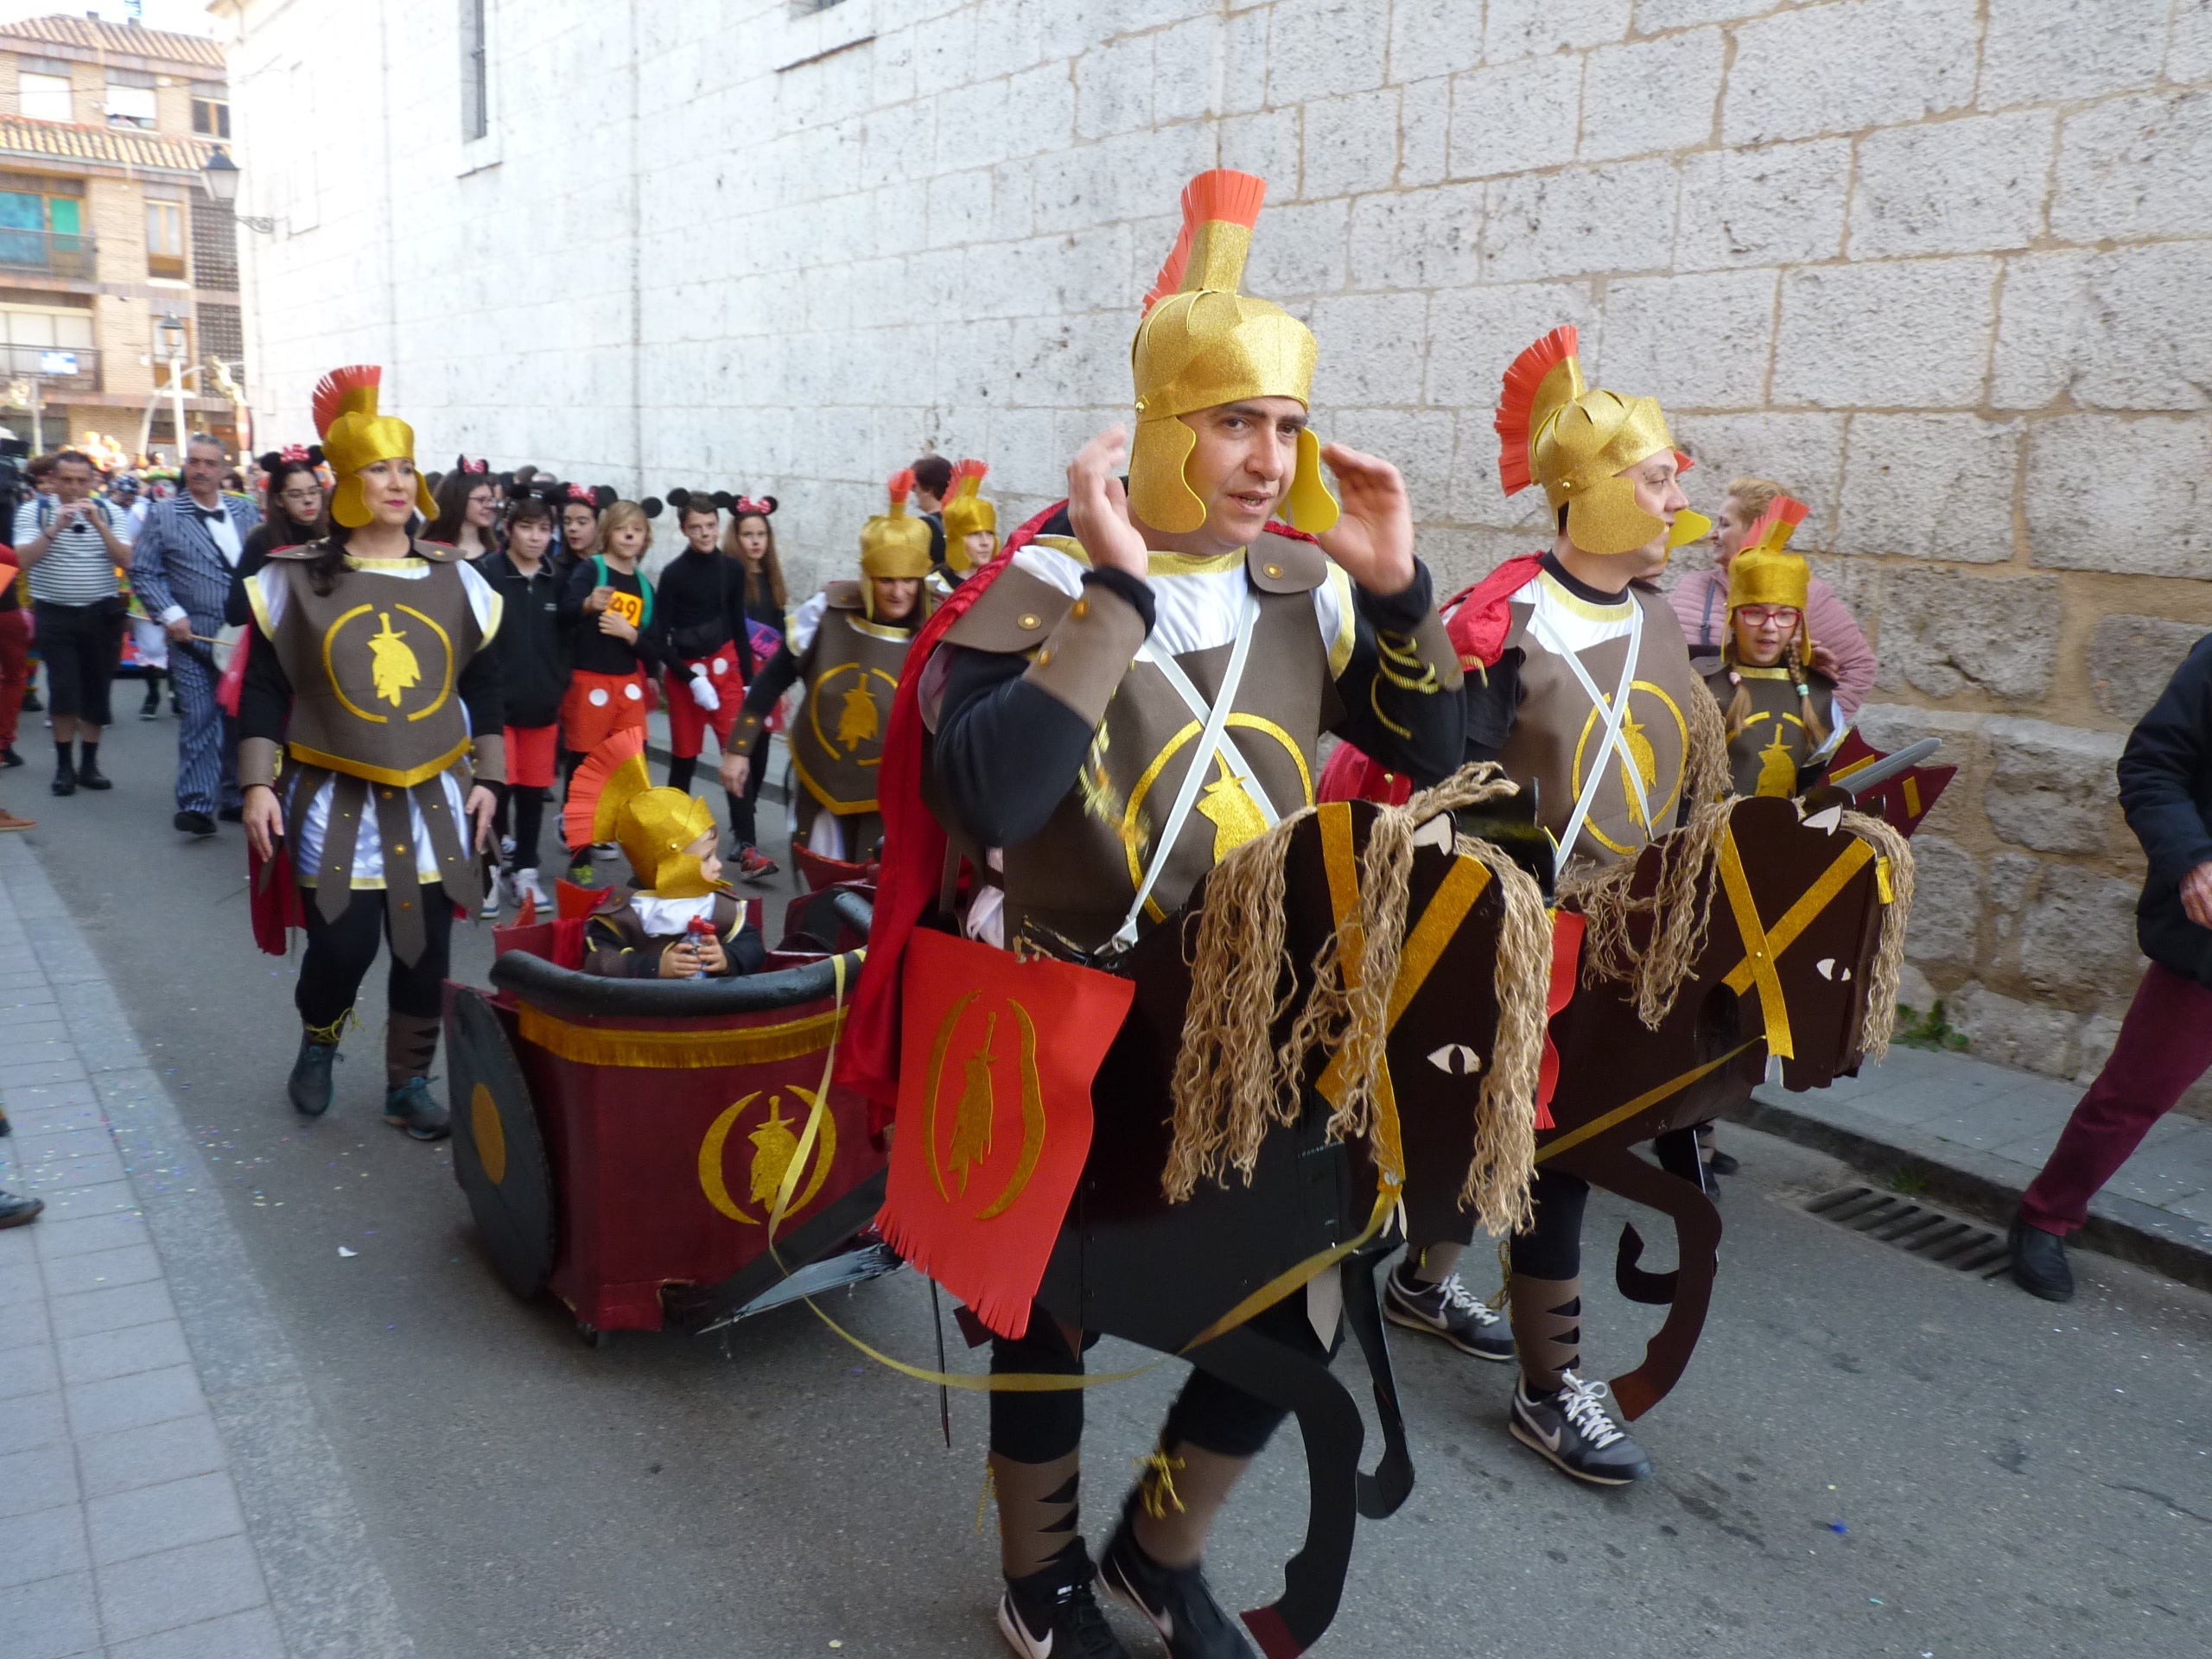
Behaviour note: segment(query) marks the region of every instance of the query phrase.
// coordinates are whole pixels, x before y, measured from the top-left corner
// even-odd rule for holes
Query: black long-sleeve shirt
[[[2120,804],[2146,855],[2149,867],[2138,905],[2138,940],[2146,956],[2172,971],[2212,987],[2212,931],[2190,920],[2181,899],[2180,883],[2194,868],[2212,860],[2212,634],[2193,647],[2153,706],[2133,728],[2117,766]]]
[[[654,630],[657,655],[670,666],[710,657],[725,643],[734,643],[741,678],[749,683],[755,668],[746,619],[744,574],[737,562],[715,550],[702,554],[688,548],[663,569],[655,587]]]
[[[987,846],[1015,845],[1039,833],[1077,779],[1095,734],[1081,717],[1058,699],[1022,678],[1028,664],[1024,655],[953,649],[931,750],[931,768],[947,805],[970,835]],[[1345,714],[1334,730],[1372,755],[1421,779],[1442,779],[1458,767],[1464,741],[1460,699],[1444,692],[1421,692],[1396,683],[1381,672],[1382,638],[1407,640],[1431,609],[1433,588],[1427,568],[1416,562],[1414,581],[1401,594],[1380,596],[1354,584],[1355,636],[1349,658],[1336,682]],[[1111,569],[1086,572],[1084,585],[1111,590],[1137,610],[1149,634],[1156,616],[1150,588],[1133,575]]]
[[[569,632],[570,664],[575,671],[624,677],[642,667],[650,674],[659,663],[655,639],[658,628],[658,594],[654,594],[655,614],[648,615],[634,643],[601,631],[599,612],[586,612],[585,602],[599,584],[598,567],[590,557],[578,561],[568,575],[558,600],[559,615]],[[610,564],[607,569],[607,584],[616,591],[643,596],[648,589],[641,572],[620,573]]]
[[[526,577],[507,551],[488,555],[474,562],[475,567],[502,599],[502,621],[492,645],[501,671],[506,722],[519,728],[543,727],[557,721],[569,677],[567,644],[558,610],[559,582],[543,561]]]

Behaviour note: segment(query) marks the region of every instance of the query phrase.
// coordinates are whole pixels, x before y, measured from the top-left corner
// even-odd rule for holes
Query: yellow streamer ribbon
[[[1684,1072],[1600,1116],[1559,1136],[1536,1152],[1536,1161],[1541,1163],[1611,1128],[1689,1086],[1747,1051],[1761,1039],[1754,1037],[1717,1058]]]

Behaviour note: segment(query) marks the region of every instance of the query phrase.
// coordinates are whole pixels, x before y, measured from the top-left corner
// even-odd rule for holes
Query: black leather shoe
[[[2062,1237],[2016,1218],[2010,1231],[2013,1277],[2021,1287],[2033,1295],[2054,1302],[2069,1302],[2075,1295],[2075,1284]]]
[[[112,788],[112,782],[99,770],[96,762],[87,762],[77,769],[77,781],[82,788],[96,791],[106,791]]]
[[[78,778],[73,764],[63,762],[58,766],[50,787],[52,793],[59,798],[73,795],[78,787]]]
[[[23,759],[11,745],[4,747],[0,747],[0,766],[11,768],[22,766],[25,763]]]
[[[1716,1148],[1710,1153],[1706,1160],[1706,1169],[1713,1176],[1732,1176],[1739,1172],[1740,1161],[1732,1154]]]
[[[231,805],[220,808],[216,815],[219,822],[233,823],[241,823],[243,817],[243,805]]]
[[[23,1224],[34,1220],[45,1208],[43,1201],[38,1198],[0,1191],[0,1230]]]
[[[340,1056],[337,1045],[316,1043],[303,1033],[298,1054],[288,1081],[288,1095],[296,1110],[304,1116],[319,1117],[327,1111],[333,1098],[333,1068]]]
[[[404,1129],[417,1141],[432,1141],[446,1138],[451,1133],[448,1109],[431,1095],[426,1077],[413,1077],[398,1088],[389,1090],[384,1115],[385,1122]]]
[[[207,814],[196,811],[187,810],[176,812],[173,819],[174,827],[181,832],[201,837],[212,836],[216,833],[214,821]]]

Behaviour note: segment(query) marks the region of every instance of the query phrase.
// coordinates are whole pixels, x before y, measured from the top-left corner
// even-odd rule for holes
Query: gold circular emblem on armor
[[[1270,579],[1279,579],[1282,575],[1282,568],[1278,563],[1269,563],[1263,566],[1264,574]]]
[[[1634,721],[1634,694],[1643,692],[1656,699],[1672,718],[1678,734],[1677,765],[1663,799],[1650,799],[1656,777],[1647,779],[1647,795],[1654,823],[1646,824],[1647,840],[1662,832],[1655,826],[1666,822],[1680,795],[1688,751],[1687,720],[1679,707],[1662,687],[1651,682],[1637,678],[1631,687],[1630,708],[1623,722],[1623,736],[1643,741]],[[1572,798],[1578,798],[1585,784],[1584,762],[1587,746],[1597,730],[1603,710],[1593,704],[1577,741],[1571,769]],[[1583,830],[1605,849],[1624,857],[1640,852],[1643,842],[1634,846],[1624,845],[1609,837],[1599,825],[1595,810],[1584,819]]]
[[[493,1097],[486,1084],[480,1082],[473,1088],[470,1102],[470,1127],[479,1159],[488,1179],[496,1185],[502,1184],[506,1172],[507,1153],[503,1125]]]
[[[1036,613],[1023,613],[1018,620],[1018,626],[1026,630],[1033,630],[1040,626],[1040,619]]]
[[[748,1133],[755,1148],[748,1173],[747,1194],[760,1213],[752,1215],[730,1194],[724,1173],[725,1147],[734,1128],[763,1091],[755,1090],[726,1108],[711,1123],[699,1149],[697,1166],[702,1192],[718,1212],[744,1225],[760,1225],[771,1212],[793,1158],[797,1156],[806,1117],[796,1111],[786,1119],[779,1092],[772,1090],[763,1123]],[[786,1213],[795,1213],[811,1202],[823,1185],[837,1154],[835,1116],[824,1111],[810,1171],[802,1188],[794,1191]],[[785,1085],[810,1115],[817,1099],[816,1092],[797,1084]]]
[[[880,669],[849,662],[834,666],[817,679],[807,697],[806,712],[815,736],[825,753],[864,766],[880,766],[882,742],[887,731],[891,704],[888,699],[895,696],[899,682],[895,677]],[[825,701],[832,703],[834,732],[824,730],[822,712]],[[855,677],[852,684],[831,699],[831,688],[849,675]],[[871,682],[880,680],[886,690],[879,692]]]
[[[364,707],[349,696],[336,657],[340,644],[346,647],[348,666],[353,663],[356,641],[340,639],[350,625],[365,617],[358,649],[365,654],[369,672],[371,702],[385,702],[411,722],[428,718],[442,708],[451,694],[456,669],[452,639],[435,620],[410,606],[397,603],[386,607],[363,602],[341,613],[327,629],[321,645],[322,665],[334,695],[350,715],[369,724],[390,724],[391,715]],[[419,645],[425,643],[419,631],[394,622],[395,615],[420,622],[435,641],[438,655],[433,674],[425,675]],[[435,690],[418,696],[430,684]]]
[[[1200,734],[1201,725],[1191,721],[1176,733],[1152,760],[1130,791],[1119,829],[1134,893],[1143,880],[1143,868],[1139,849],[1145,837],[1138,833],[1144,803],[1170,760]],[[1282,727],[1257,715],[1232,711],[1224,722],[1229,728],[1255,731],[1273,739],[1289,754],[1297,770],[1301,791],[1300,807],[1313,804],[1311,771],[1303,751]],[[1146,911],[1154,920],[1163,919],[1166,913],[1155,899],[1147,899]]]

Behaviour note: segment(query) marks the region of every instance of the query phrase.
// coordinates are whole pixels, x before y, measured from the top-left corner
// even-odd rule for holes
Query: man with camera
[[[47,670],[57,762],[52,792],[65,797],[82,787],[104,791],[112,786],[98,766],[98,747],[103,728],[111,722],[109,691],[118,663],[126,607],[118,590],[118,569],[131,556],[115,508],[92,495],[96,471],[89,457],[73,449],[56,455],[52,470],[53,499],[33,495],[17,507],[14,541],[20,563],[28,574],[36,635]]]

